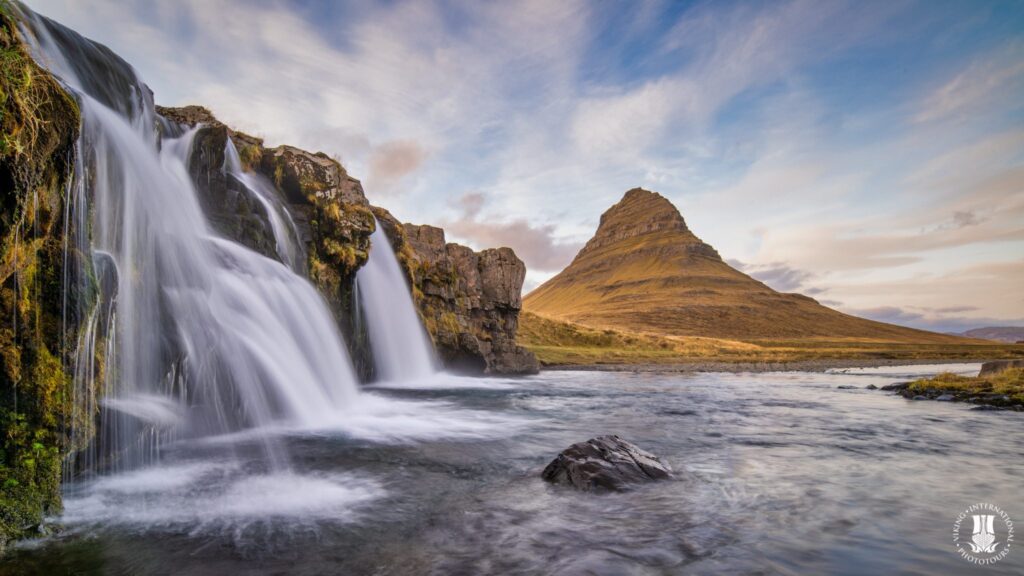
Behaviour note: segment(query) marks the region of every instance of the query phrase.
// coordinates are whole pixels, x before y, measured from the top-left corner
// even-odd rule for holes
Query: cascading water
[[[371,248],[368,261],[357,273],[356,282],[359,296],[365,312],[364,318],[373,354],[376,373],[379,380],[390,382],[410,381],[426,378],[437,372],[437,363],[430,341],[417,313],[404,275],[388,239],[379,222],[376,222],[376,229],[371,236]]]
[[[303,252],[299,244],[297,228],[291,216],[279,198],[273,185],[263,174],[244,170],[237,150],[231,138],[228,138],[225,148],[225,170],[228,176],[235,178],[261,205],[265,211],[275,240],[278,255],[284,263],[297,272],[301,272],[304,263]]]
[[[88,318],[77,356],[76,402],[95,402],[95,392],[100,389],[101,432],[85,465],[107,458],[115,469],[133,469],[154,459],[161,446],[174,439],[211,435],[283,422],[301,425],[326,425],[358,395],[355,377],[330,311],[312,286],[290,268],[212,233],[186,169],[195,129],[174,138],[161,131],[150,92],[127,64],[104,48],[55,23],[24,10],[24,35],[32,42],[36,58],[63,81],[79,100],[82,117],[79,156],[67,218],[76,218],[76,230],[91,230],[91,238],[80,236],[74,249],[93,256],[93,268],[102,292],[99,304],[82,316]],[[283,260],[295,265],[298,253],[277,207],[261,194],[259,181],[238,166],[227,167],[265,203]],[[96,370],[98,333],[106,335],[105,370]],[[284,457],[268,443],[273,462],[283,466]],[[106,378],[98,388],[92,378],[101,371]]]
[[[65,335],[76,329],[79,343],[72,358],[74,409],[66,412],[73,458],[65,468],[63,523],[69,530],[169,530],[188,537],[224,535],[242,547],[318,530],[320,525],[352,522],[386,491],[362,469],[353,473],[348,461],[323,457],[355,437],[360,444],[400,443],[435,438],[493,438],[518,428],[524,422],[487,411],[468,410],[443,401],[411,400],[360,392],[331,311],[310,283],[286,265],[216,235],[208,223],[187,168],[196,132],[157,116],[150,92],[128,65],[110,51],[16,4],[22,33],[38,61],[61,79],[80,104],[82,122],[65,212]],[[406,283],[383,233],[375,233],[370,261],[358,280],[380,373],[387,378],[413,378],[433,372],[432,353],[414,311]],[[229,147],[224,171],[263,202],[281,260],[296,266],[303,260],[292,225],[276,190],[243,169]]]

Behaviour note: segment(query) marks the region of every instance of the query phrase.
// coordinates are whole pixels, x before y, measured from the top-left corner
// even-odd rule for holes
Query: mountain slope
[[[638,188],[628,191],[622,200],[603,214],[597,232],[565,270],[529,294],[524,301],[524,309],[537,315],[594,327],[679,336],[697,336],[738,339],[830,339],[843,338],[922,343],[965,342],[962,338],[910,329],[850,316],[823,306],[804,295],[780,293],[726,264],[715,250],[691,232],[676,207],[659,194]]]
[[[967,337],[1011,343],[1024,341],[1024,327],[1018,327],[1008,326],[1006,327],[987,327],[971,329],[962,334]]]

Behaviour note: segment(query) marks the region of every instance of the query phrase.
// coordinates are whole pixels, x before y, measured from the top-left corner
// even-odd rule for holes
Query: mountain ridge
[[[1010,343],[1024,341],[1024,327],[1016,326],[986,326],[968,330],[958,335],[967,337]]]
[[[961,337],[933,333],[864,319],[833,310],[802,294],[780,293],[727,264],[715,249],[694,234],[677,208],[664,195],[634,187],[602,215],[597,231],[564,270],[525,296],[524,309],[540,316],[595,327],[665,335],[744,339],[810,339],[850,338],[900,342],[964,342]]]

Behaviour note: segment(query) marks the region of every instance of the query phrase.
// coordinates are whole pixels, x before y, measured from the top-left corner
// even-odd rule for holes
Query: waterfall
[[[378,221],[371,237],[371,248],[368,261],[356,274],[356,283],[364,313],[363,320],[366,326],[373,354],[376,373],[380,380],[393,382],[415,380],[429,377],[437,372],[437,363],[430,341],[417,313],[406,279],[386,235]]]
[[[133,469],[155,460],[168,442],[278,424],[319,426],[330,424],[358,395],[356,378],[329,309],[311,284],[289,267],[216,235],[208,224],[187,169],[195,128],[173,138],[160,129],[151,93],[128,64],[106,49],[51,21],[23,9],[23,33],[32,45],[35,58],[63,81],[79,102],[83,122],[67,217],[92,234],[69,240],[82,254],[91,254],[101,294],[98,303],[81,316],[88,319],[75,356],[75,403],[99,402],[100,432],[84,462],[87,467],[103,460],[114,463],[104,468]],[[283,261],[295,266],[298,253],[277,205],[261,195],[260,181],[236,167],[235,176],[265,202]],[[285,467],[287,458],[274,442],[266,441],[272,464]],[[97,354],[99,332],[107,336],[106,354]],[[96,373],[103,373],[103,383],[92,382]]]
[[[267,215],[275,241],[277,253],[281,261],[297,272],[302,273],[305,262],[298,238],[298,231],[293,219],[278,196],[275,188],[268,178],[259,173],[244,170],[237,150],[230,136],[225,146],[225,173],[234,178],[260,203]]]

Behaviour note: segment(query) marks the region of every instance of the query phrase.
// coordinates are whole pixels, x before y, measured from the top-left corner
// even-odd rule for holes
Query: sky
[[[401,220],[443,226],[449,239],[480,248],[510,245],[528,265],[526,291],[563,269],[595,230],[601,213],[636,185],[659,192],[677,205],[691,229],[731,263],[778,290],[806,294],[833,308],[875,319],[944,332],[993,325],[1024,325],[1024,1],[812,1],[732,2],[527,0],[494,2],[418,1],[336,2],[249,0],[102,1],[28,0],[29,7],[107,45],[137,68],[162,105],[202,104],[233,128],[263,137],[268,145],[289,144],[333,155],[362,183],[371,202],[389,209]]]

